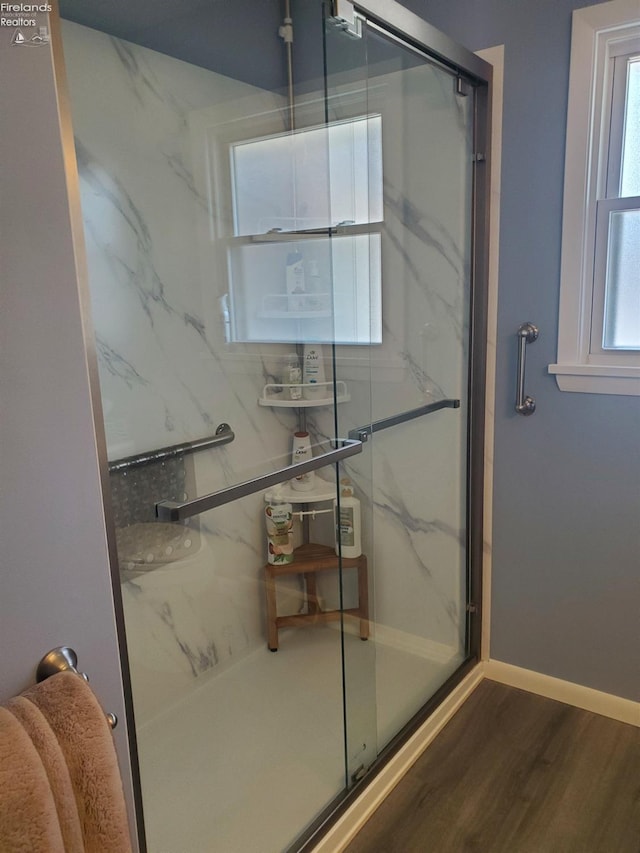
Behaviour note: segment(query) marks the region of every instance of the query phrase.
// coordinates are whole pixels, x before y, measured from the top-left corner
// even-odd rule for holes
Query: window
[[[381,274],[381,227],[383,216],[382,121],[379,113],[284,133],[234,142],[229,148],[233,214],[233,234],[228,247],[229,299],[229,340],[241,342],[309,342],[370,345],[382,343]]]
[[[637,0],[617,0],[574,12],[566,148],[558,363],[549,366],[561,390],[636,395],[640,395],[640,19]]]

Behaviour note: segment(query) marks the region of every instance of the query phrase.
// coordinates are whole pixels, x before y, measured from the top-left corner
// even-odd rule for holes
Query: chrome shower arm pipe
[[[284,5],[284,18],[283,23],[279,29],[279,34],[285,43],[287,66],[288,109],[289,117],[289,132],[295,131],[295,107],[293,77],[293,21],[291,15],[291,4],[290,0],[285,0]]]

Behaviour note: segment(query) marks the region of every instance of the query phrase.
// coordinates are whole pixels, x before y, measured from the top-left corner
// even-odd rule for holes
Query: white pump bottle
[[[362,553],[361,530],[361,512],[360,501],[354,496],[353,487],[348,478],[343,478],[340,482],[340,515],[338,519],[338,499],[333,500],[336,537],[335,550],[337,554],[347,558],[358,558]]]

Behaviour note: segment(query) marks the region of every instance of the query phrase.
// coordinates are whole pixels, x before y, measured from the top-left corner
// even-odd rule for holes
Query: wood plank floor
[[[533,853],[640,853],[640,729],[490,681],[484,680],[347,848],[347,853]]]

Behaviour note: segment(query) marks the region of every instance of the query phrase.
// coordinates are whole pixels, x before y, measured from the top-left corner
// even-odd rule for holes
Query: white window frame
[[[632,350],[603,350],[601,344],[602,314],[604,307],[603,263],[598,259],[600,270],[596,270],[596,243],[598,199],[600,199],[601,220],[605,208],[620,206],[620,200],[608,200],[608,195],[616,195],[607,184],[610,116],[611,112],[610,67],[614,57],[622,52],[634,51],[640,35],[640,11],[638,0],[615,0],[577,10],[573,14],[569,100],[566,145],[558,347],[557,363],[549,366],[549,372],[555,374],[559,388],[564,391],[632,395],[640,395],[640,352]]]

